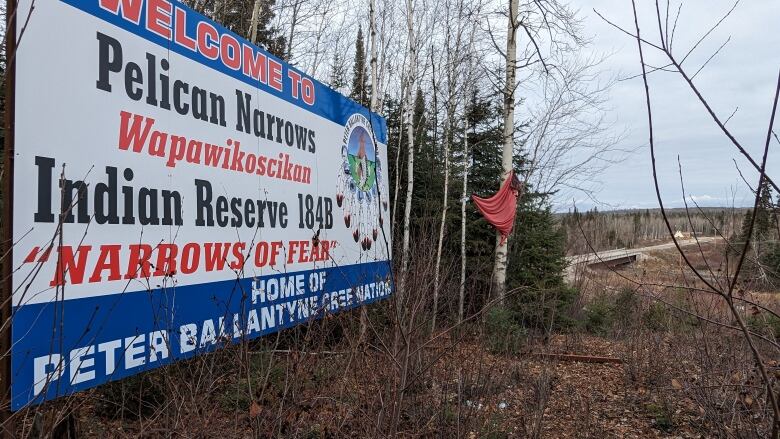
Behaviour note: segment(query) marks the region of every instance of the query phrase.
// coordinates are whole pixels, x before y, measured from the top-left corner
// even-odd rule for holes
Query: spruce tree
[[[507,282],[508,290],[520,290],[519,294],[508,297],[505,303],[517,320],[527,328],[543,331],[547,331],[551,328],[565,328],[573,323],[568,312],[576,297],[576,291],[566,286],[562,276],[566,264],[565,255],[565,235],[563,230],[557,223],[551,211],[548,200],[549,195],[528,191],[518,199],[518,213],[510,247],[510,255]]]
[[[350,97],[351,98],[362,105],[367,106],[369,97],[369,93],[367,81],[367,74],[364,43],[362,28],[362,26],[359,26],[355,47],[355,57],[353,69],[353,79]]]
[[[774,208],[772,198],[771,187],[766,179],[762,179],[760,187],[759,202],[756,211],[756,218],[754,228],[754,239],[763,240],[767,239],[772,226],[772,220]]]
[[[346,74],[340,53],[337,51],[334,56],[331,66],[331,72],[329,81],[329,85],[335,90],[340,92],[346,85]]]
[[[207,0],[202,7],[203,12],[222,24],[227,28],[245,37],[251,41],[253,36],[249,35],[252,16],[254,10],[255,0]],[[285,58],[286,39],[277,28],[270,26],[275,15],[274,11],[276,0],[260,0],[256,35],[254,41],[274,55],[280,58]]]

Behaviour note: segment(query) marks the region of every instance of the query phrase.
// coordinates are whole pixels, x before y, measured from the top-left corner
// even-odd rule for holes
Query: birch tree
[[[376,0],[369,0],[369,27],[370,49],[370,85],[371,83],[370,102],[371,119],[373,122],[373,113],[377,112],[377,106],[378,100],[377,95],[379,91],[377,81],[377,52],[376,35],[377,37],[375,7]],[[360,326],[359,341],[362,343],[365,339],[368,323],[368,316],[366,306],[361,307],[360,322]],[[381,212],[381,209],[377,211]]]
[[[472,15],[471,20],[470,37],[465,57],[466,65],[466,77],[462,95],[463,105],[463,138],[462,189],[460,201],[461,217],[460,244],[460,256],[461,260],[459,290],[458,297],[458,323],[462,323],[464,316],[465,290],[467,261],[466,244],[466,205],[469,198],[468,193],[468,182],[470,166],[469,135],[469,107],[468,103],[471,95],[474,89],[473,85],[474,75],[474,39],[476,31],[476,20]],[[475,13],[479,15],[479,9]]]
[[[515,99],[517,56],[517,35],[519,24],[517,17],[519,4],[518,0],[509,0],[509,6],[507,26],[505,79],[503,89],[503,118],[504,122],[503,135],[504,143],[502,157],[502,176],[501,185],[509,178],[513,168],[514,137],[515,123],[514,117],[515,109]],[[492,277],[493,283],[492,287],[498,298],[503,299],[505,291],[509,238],[502,240],[501,234],[496,232],[496,247],[493,273]]]
[[[412,0],[406,0],[407,26],[408,52],[408,71],[405,102],[406,107],[407,133],[407,184],[405,201],[400,278],[398,291],[399,295],[403,295],[409,260],[410,234],[410,219],[412,207],[412,199],[414,187],[414,145],[415,131],[413,122],[414,102],[414,92],[416,88],[417,74],[417,46],[415,30],[414,13]]]
[[[447,91],[445,106],[445,124],[443,132],[443,149],[444,169],[441,220],[440,219],[434,275],[433,308],[431,322],[432,333],[435,329],[438,310],[441,268],[442,250],[445,234],[447,214],[449,203],[450,166],[450,155],[451,141],[454,136],[454,121],[457,104],[458,88],[457,75],[462,59],[460,55],[462,37],[464,26],[464,0],[459,0],[457,6],[457,17],[453,20],[453,14],[450,7],[450,2],[446,2],[445,51],[445,64]],[[451,31],[455,25],[454,42]]]

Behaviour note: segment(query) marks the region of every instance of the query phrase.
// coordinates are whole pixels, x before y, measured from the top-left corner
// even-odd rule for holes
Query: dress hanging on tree
[[[517,197],[522,189],[522,185],[517,178],[512,170],[510,174],[497,193],[489,198],[481,198],[472,193],[472,199],[479,210],[489,223],[495,227],[502,237],[501,243],[503,244],[512,230],[516,214],[517,202]]]

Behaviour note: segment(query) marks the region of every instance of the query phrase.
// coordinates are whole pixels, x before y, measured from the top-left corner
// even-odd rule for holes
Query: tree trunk
[[[449,160],[451,132],[453,124],[455,101],[455,68],[457,63],[452,58],[452,48],[449,42],[451,25],[449,3],[447,9],[447,24],[445,33],[446,49],[446,68],[447,90],[446,115],[443,137],[444,142],[444,175],[441,219],[439,229],[435,267],[433,295],[433,307],[431,319],[431,333],[435,331],[438,308],[442,251],[448,206],[450,164]],[[454,43],[454,50],[459,50],[461,32],[459,27],[457,31],[457,36]]]
[[[406,101],[407,123],[407,186],[405,202],[402,247],[401,270],[397,293],[401,296],[405,294],[404,290],[409,262],[410,230],[410,222],[414,184],[414,122],[413,118],[414,108],[414,93],[416,81],[417,67],[416,43],[415,39],[413,10],[411,0],[406,0],[408,41],[409,47],[409,71],[407,80]]]
[[[464,317],[465,288],[467,259],[466,256],[466,209],[469,169],[470,165],[468,139],[468,130],[469,126],[468,119],[468,112],[464,111],[464,144],[463,151],[464,155],[462,192],[461,203],[461,243],[460,247],[461,257],[461,267],[459,291],[458,323],[462,322]],[[468,100],[464,100],[464,110],[466,107],[465,103]]]
[[[288,39],[287,44],[287,48],[286,59],[291,60],[292,53],[293,39],[295,32],[295,28],[297,23],[298,15],[300,8],[300,0],[296,0],[293,6],[293,12],[291,20],[290,30]]]
[[[450,171],[449,155],[450,149],[449,139],[450,135],[452,113],[451,106],[448,102],[448,109],[445,123],[444,136],[444,182],[442,202],[442,212],[439,230],[435,267],[433,298],[433,307],[431,319],[431,331],[435,331],[438,307],[440,276],[440,268],[448,204],[449,171]]]
[[[475,26],[473,23],[471,28],[467,53],[467,73],[463,91],[463,122],[464,126],[463,131],[463,175],[461,203],[461,244],[460,248],[461,258],[461,268],[459,288],[458,319],[458,323],[462,323],[464,316],[465,290],[467,260],[466,251],[466,227],[467,223],[466,214],[466,205],[468,198],[468,180],[470,167],[469,144],[468,129],[469,131],[469,100],[473,91],[473,54],[475,31]]]
[[[249,35],[248,34],[249,39],[253,44],[257,44],[257,29],[259,18],[259,14],[262,0],[255,0],[253,8],[252,16],[251,17]]]
[[[514,98],[516,75],[516,37],[518,26],[517,20],[518,0],[510,0],[509,14],[507,34],[506,65],[506,75],[504,87],[504,107],[503,111],[504,121],[504,142],[502,158],[503,175],[501,180],[502,184],[509,177],[513,164],[514,132],[514,116],[515,98]],[[505,291],[509,237],[502,243],[501,235],[496,232],[496,246],[492,286],[497,298],[503,300]]]
[[[373,112],[377,112],[378,94],[378,77],[377,66],[378,58],[376,40],[377,31],[376,26],[375,0],[370,0],[369,20],[370,44],[370,49],[371,89],[370,110]]]
[[[371,84],[370,111],[373,113],[377,111],[377,95],[378,91],[377,82],[377,60],[376,35],[375,0],[370,0],[369,17],[370,39],[370,47],[371,57],[370,61],[371,75]],[[367,308],[364,305],[361,309],[360,318],[359,342],[362,343],[364,342],[368,324]],[[370,114],[371,121],[373,124],[373,114]],[[381,212],[381,207],[380,205],[378,211]]]

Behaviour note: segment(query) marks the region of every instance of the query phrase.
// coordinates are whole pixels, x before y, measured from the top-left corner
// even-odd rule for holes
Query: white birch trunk
[[[300,0],[296,0],[293,6],[293,12],[291,20],[290,29],[287,45],[286,59],[291,61],[292,54],[293,40],[295,33],[295,28],[297,24],[299,11],[300,11]]]
[[[506,75],[504,87],[504,107],[503,111],[504,121],[504,142],[502,158],[503,175],[501,180],[502,184],[508,177],[512,170],[514,141],[514,114],[515,100],[514,96],[516,77],[516,44],[518,25],[517,21],[518,5],[518,0],[510,0],[509,14],[507,34],[506,65]],[[493,289],[498,299],[503,301],[505,290],[507,266],[509,237],[502,243],[500,234],[496,232],[496,246],[493,276]]]
[[[410,230],[410,221],[414,183],[414,122],[413,118],[414,108],[414,92],[416,83],[417,67],[417,50],[415,38],[413,9],[411,0],[406,0],[408,41],[409,49],[409,68],[408,72],[406,96],[407,128],[407,147],[408,151],[407,162],[407,185],[405,202],[402,247],[401,271],[398,289],[398,296],[403,297],[409,262]]]
[[[473,24],[470,33],[467,55],[467,72],[466,79],[463,90],[463,122],[464,126],[463,131],[463,175],[461,205],[461,240],[460,244],[461,266],[459,289],[458,316],[458,323],[462,323],[464,316],[465,290],[467,259],[466,252],[466,227],[467,223],[466,214],[466,206],[468,198],[468,180],[470,167],[469,144],[468,132],[469,128],[468,109],[469,111],[469,101],[473,88],[472,82],[473,76],[473,52],[475,31],[475,27]]]
[[[468,133],[469,126],[468,119],[468,113],[464,110],[464,160],[463,177],[461,204],[461,244],[460,248],[461,256],[461,266],[459,292],[458,323],[462,322],[464,317],[465,288],[467,260],[466,253],[466,205],[468,197],[468,180],[470,164],[469,154]],[[464,103],[464,109],[468,107]]]
[[[444,131],[444,182],[442,202],[442,212],[439,230],[435,267],[433,297],[433,307],[431,319],[431,331],[435,331],[438,307],[440,276],[440,269],[443,243],[448,204],[449,170],[450,172],[449,153],[450,153],[449,134],[451,126],[452,111],[448,102],[448,107]]]
[[[435,331],[438,309],[440,282],[440,276],[442,252],[448,206],[450,164],[449,160],[450,150],[450,141],[454,115],[456,85],[455,80],[455,68],[457,63],[453,60],[452,53],[453,49],[450,43],[451,16],[448,2],[447,9],[447,24],[445,33],[446,49],[446,68],[447,90],[446,115],[445,124],[443,135],[444,145],[443,151],[444,157],[444,182],[442,202],[442,211],[439,229],[434,277],[433,300],[433,307],[431,321],[431,333]],[[461,33],[459,22],[454,48],[455,52],[459,49]]]
[[[378,88],[377,83],[377,62],[376,31],[375,0],[370,0],[369,15],[370,41],[370,47],[371,57],[370,61],[371,75],[371,85],[370,110],[372,113],[376,112]],[[359,342],[364,342],[368,324],[367,307],[362,306],[360,316],[360,323]],[[381,206],[378,206],[378,210],[381,216]],[[373,124],[373,114],[370,116]],[[382,203],[378,199],[376,203]]]
[[[371,86],[370,109],[373,113],[377,111],[378,95],[378,78],[377,65],[378,59],[376,39],[377,34],[375,4],[377,0],[370,0],[369,19],[370,45],[370,52]]]
[[[252,16],[251,17],[249,35],[249,39],[253,44],[257,44],[257,30],[259,18],[259,13],[262,0],[255,0],[253,8]]]

